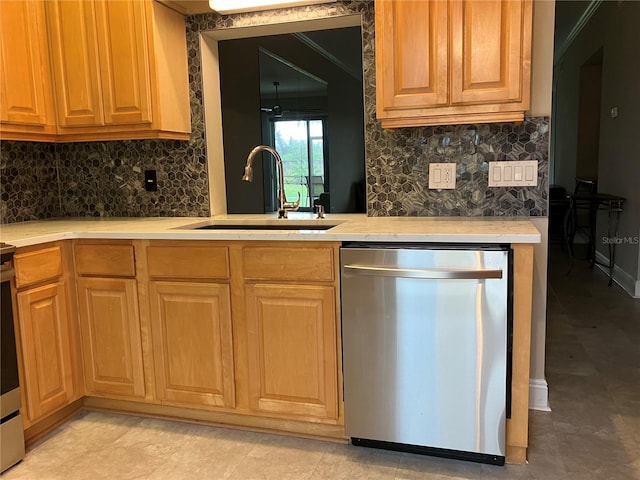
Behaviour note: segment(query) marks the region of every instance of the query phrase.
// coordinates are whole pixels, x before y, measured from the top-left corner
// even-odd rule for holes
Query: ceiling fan
[[[274,80],[273,84],[275,88],[275,97],[276,95],[275,104],[271,107],[261,107],[261,111],[271,115],[276,118],[281,118],[285,114],[290,113],[295,114],[316,113],[321,111],[318,109],[302,109],[298,108],[293,110],[284,110],[280,104],[279,99],[279,94],[278,89],[280,82]]]
[[[273,84],[275,88],[275,92],[276,98],[275,104],[270,108],[266,107],[262,107],[260,111],[267,113],[272,114],[276,117],[281,117],[283,113],[282,107],[279,102],[278,91],[278,87],[280,83],[278,81],[274,81]]]

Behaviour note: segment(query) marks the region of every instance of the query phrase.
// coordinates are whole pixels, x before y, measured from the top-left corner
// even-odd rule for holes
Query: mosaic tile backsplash
[[[30,142],[0,142],[0,218],[3,224],[61,216],[60,199],[60,189],[58,171],[56,167],[54,146],[50,144]]]
[[[367,196],[368,215],[373,216],[434,216],[447,215],[480,216],[517,215],[543,216],[547,214],[549,118],[531,118],[520,124],[497,124],[414,128],[383,130],[375,119],[375,56],[373,1],[350,1],[329,4],[223,16],[213,13],[186,17],[192,127],[190,141],[145,140],[55,144],[3,141],[0,145],[0,222],[7,223],[63,216],[208,216],[210,212],[204,129],[203,95],[200,58],[199,33],[206,30],[294,21],[350,14],[362,14]],[[493,160],[538,160],[538,186],[523,188],[487,188],[488,162]],[[454,161],[458,164],[456,190],[428,191],[428,163]],[[145,192],[143,186],[144,169],[157,169],[158,192]]]
[[[549,118],[530,118],[520,124],[507,123],[414,128],[393,130],[371,129],[366,142],[368,153],[366,161],[368,215],[376,216],[545,216],[547,211]],[[538,160],[538,183],[536,187],[488,188],[488,162],[501,160]],[[430,162],[437,163],[456,162],[456,188],[451,190],[431,190],[427,189]]]

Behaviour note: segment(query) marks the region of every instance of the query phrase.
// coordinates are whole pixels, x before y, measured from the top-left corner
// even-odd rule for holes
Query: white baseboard
[[[613,275],[613,280],[630,295],[635,298],[640,298],[640,280],[636,280],[630,275],[618,266],[614,264]],[[596,252],[596,261],[602,263],[608,264],[609,258],[597,251]],[[597,263],[598,268],[608,274],[608,268]]]
[[[548,385],[546,379],[530,379],[529,388],[529,409],[541,411],[551,411],[548,399]]]

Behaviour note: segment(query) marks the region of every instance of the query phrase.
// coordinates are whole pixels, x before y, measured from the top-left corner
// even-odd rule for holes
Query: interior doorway
[[[599,157],[600,123],[602,79],[602,48],[580,67],[579,82],[578,115],[576,157],[575,178],[592,180],[597,182]]]

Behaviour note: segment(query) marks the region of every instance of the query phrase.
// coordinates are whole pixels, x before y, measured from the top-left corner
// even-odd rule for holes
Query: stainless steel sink
[[[279,224],[214,224],[195,227],[195,229],[202,230],[327,230],[334,227],[335,225],[300,224],[292,224],[284,222]]]
[[[266,220],[246,220],[242,221],[224,220],[211,220],[194,224],[178,227],[179,229],[200,230],[247,230],[270,231],[326,231],[340,224],[340,221],[333,221],[327,222],[323,220],[303,220],[270,219]]]

